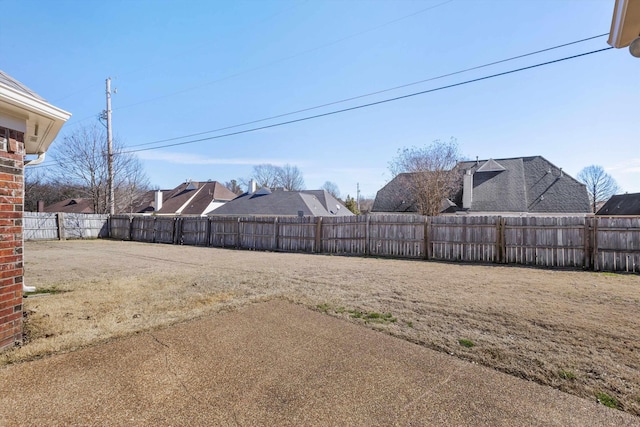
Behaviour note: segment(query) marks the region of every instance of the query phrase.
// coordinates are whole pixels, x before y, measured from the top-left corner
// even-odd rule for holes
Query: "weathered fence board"
[[[585,267],[586,263],[585,252],[585,240],[586,236],[585,227],[587,218],[583,217],[507,217],[503,218],[506,253],[505,262],[526,265],[535,265],[547,267]]]
[[[278,244],[277,249],[281,251],[294,252],[314,252],[319,251],[317,244],[319,234],[317,234],[318,227],[322,225],[322,219],[311,217],[278,217]]]
[[[551,267],[566,267],[592,269],[596,271],[620,271],[640,273],[640,217],[444,216],[432,217],[393,214],[345,217],[182,217],[106,215],[40,213],[25,212],[23,230],[25,240],[40,240],[107,237],[136,241],[293,252],[319,252],[343,254],[384,256],[472,262],[490,262]]]
[[[25,212],[23,219],[23,232],[25,240],[54,240],[59,238],[58,230],[57,213],[39,213]]]
[[[494,216],[470,216],[448,217],[432,217],[428,228],[431,259],[435,259],[470,262],[474,261],[483,262],[498,262],[500,250],[498,236],[498,228],[500,224],[500,217]]]
[[[367,253],[367,237],[368,217],[364,216],[352,216],[348,217],[324,217],[322,221],[321,252],[330,253],[363,255]]]
[[[640,217],[599,217],[595,235],[597,252],[594,256],[595,267],[597,270],[608,271],[640,272]]]
[[[132,218],[131,229],[131,240],[145,242],[154,242],[155,232],[155,221],[156,217],[152,216],[150,217],[137,216]]]
[[[109,215],[91,214],[59,213],[43,213],[25,212],[23,216],[23,231],[25,240],[43,240],[66,239],[84,239],[108,237],[109,228],[108,223]]]
[[[110,237],[115,239],[126,240],[131,240],[131,217],[127,215],[115,215],[110,218]]]
[[[154,233],[153,242],[162,243],[176,243],[175,238],[175,230],[177,219],[173,217],[164,217],[158,216],[153,218],[154,224]],[[146,218],[150,218],[149,221],[151,221],[151,217],[144,217]]]
[[[388,215],[374,215],[370,217],[368,237],[369,245],[369,254],[379,256],[386,256],[406,258],[423,258],[426,252],[425,243],[425,223],[426,217],[418,215]]]
[[[227,217],[220,217],[212,216],[210,219],[210,230],[209,245],[216,247],[231,247],[235,248],[239,247],[240,241],[240,235],[239,218]]]
[[[179,243],[184,245],[205,246],[209,246],[209,219],[205,217],[184,217],[179,219],[180,223],[180,231],[181,231]]]

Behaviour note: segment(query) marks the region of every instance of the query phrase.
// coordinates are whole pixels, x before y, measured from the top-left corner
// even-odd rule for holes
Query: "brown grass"
[[[260,300],[280,297],[450,354],[593,400],[604,394],[616,399],[620,409],[640,416],[640,276],[495,266],[461,265],[415,261],[241,251],[109,241],[26,243],[26,284],[65,292],[25,299],[27,344],[0,355],[0,364],[19,362],[54,353],[68,351],[116,337],[164,326]],[[377,321],[376,314],[393,316],[398,321]]]

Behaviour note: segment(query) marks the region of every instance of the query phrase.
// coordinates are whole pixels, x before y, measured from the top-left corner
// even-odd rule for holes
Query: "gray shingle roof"
[[[300,211],[303,216],[349,216],[353,214],[336,199],[324,190],[287,191],[283,190],[264,191],[264,189],[252,194],[245,193],[213,211],[208,215],[245,215],[250,216],[254,215],[277,216],[297,216]]]
[[[614,195],[608,200],[596,214],[597,215],[640,215],[640,193],[632,193],[630,194]]]
[[[460,162],[458,166],[463,174],[467,169],[473,172],[473,194],[470,212],[518,212],[541,213],[589,213],[589,203],[586,187],[541,156]],[[415,212],[414,201],[407,183],[412,174],[400,174],[379,191],[374,202],[372,212]],[[462,189],[453,199],[459,210],[462,206]]]
[[[20,82],[16,80],[1,70],[0,71],[0,84],[3,84],[33,98],[46,102],[46,100]]]

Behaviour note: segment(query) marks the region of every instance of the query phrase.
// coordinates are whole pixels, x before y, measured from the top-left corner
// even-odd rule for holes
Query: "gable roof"
[[[93,213],[93,205],[89,199],[79,198],[70,198],[44,207],[43,212],[56,213],[60,212],[63,213],[82,213],[89,214]]]
[[[304,216],[350,216],[354,214],[330,194],[324,190],[289,191],[278,189],[272,191],[263,188],[252,194],[245,193],[218,208],[208,215],[226,215],[251,216],[255,215],[274,216],[299,216],[299,212]]]
[[[470,212],[571,213],[589,213],[589,203],[586,187],[541,156],[523,157],[459,162],[458,167],[461,172],[460,181],[467,170],[473,174],[473,182]],[[374,202],[372,212],[416,212],[415,201],[407,184],[412,174],[400,174],[379,191]],[[446,211],[462,210],[462,197],[465,190],[463,185],[460,191],[451,199],[457,207]]]
[[[189,181],[181,184],[173,190],[163,191],[163,200],[162,207],[156,212],[159,214],[172,214],[195,215],[200,215],[208,213],[212,209],[208,209],[213,202],[227,202],[235,198],[237,195],[229,190],[220,183],[216,181],[202,182]]]
[[[640,193],[632,193],[630,194],[614,195],[599,209],[596,215],[640,215]]]

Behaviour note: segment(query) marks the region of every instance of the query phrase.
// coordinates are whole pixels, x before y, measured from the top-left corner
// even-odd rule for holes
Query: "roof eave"
[[[64,123],[68,120],[71,114],[61,109],[54,106],[43,100],[35,98],[8,86],[0,84],[0,91],[1,111],[23,122],[23,128],[17,130],[25,133],[25,154],[40,154],[46,152],[50,145],[57,136]]]

